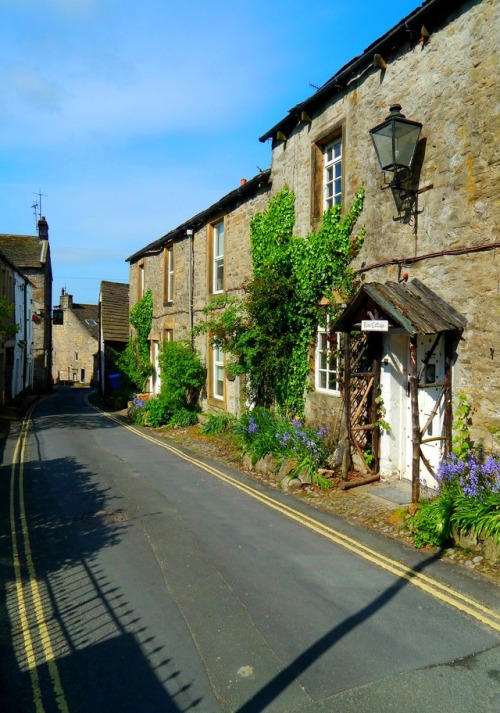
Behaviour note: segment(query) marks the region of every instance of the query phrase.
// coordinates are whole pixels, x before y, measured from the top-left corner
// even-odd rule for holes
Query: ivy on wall
[[[361,248],[364,237],[364,228],[353,238],[353,229],[363,208],[364,188],[358,191],[349,210],[342,216],[341,205],[332,206],[324,215],[319,229],[304,237],[293,236],[295,218],[294,193],[286,186],[271,199],[266,210],[255,215],[250,226],[253,279],[246,285],[244,298],[221,296],[212,301],[205,310],[207,322],[196,329],[194,333],[209,333],[213,341],[229,354],[227,372],[245,375],[249,399],[255,404],[269,407],[275,404],[286,415],[303,414],[309,371],[309,351],[319,324],[326,319],[326,315],[335,316],[339,308],[331,302],[324,311],[318,308],[324,296],[329,300],[334,290],[347,302],[354,290],[354,273],[348,264]]]
[[[0,297],[0,341],[13,337],[19,330],[19,326],[14,323],[14,305],[8,303],[5,297]]]
[[[153,299],[151,290],[147,290],[143,296],[132,308],[130,312],[129,320],[135,331],[135,336],[131,337],[125,349],[117,360],[117,366],[129,380],[132,386],[143,392],[148,380],[153,372],[153,366],[150,362],[149,334],[151,330],[153,311]]]

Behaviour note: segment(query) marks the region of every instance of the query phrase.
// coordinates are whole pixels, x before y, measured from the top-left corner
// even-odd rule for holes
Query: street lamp
[[[388,171],[394,173],[391,183],[387,186],[399,190],[400,194],[409,195],[413,193],[404,187],[404,183],[410,178],[412,166],[422,127],[420,122],[408,120],[401,112],[401,105],[395,104],[390,106],[390,112],[385,121],[370,130],[370,133],[382,171]]]

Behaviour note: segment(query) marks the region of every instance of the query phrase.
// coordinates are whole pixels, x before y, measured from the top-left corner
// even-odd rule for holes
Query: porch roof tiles
[[[358,327],[362,319],[388,319],[390,328],[401,328],[413,337],[419,334],[434,334],[447,331],[461,331],[465,327],[466,319],[416,278],[408,283],[370,283],[363,285],[346,309],[331,327],[333,331],[349,331]]]

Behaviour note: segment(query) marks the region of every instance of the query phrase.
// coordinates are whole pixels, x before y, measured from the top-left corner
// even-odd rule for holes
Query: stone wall
[[[284,143],[275,142],[272,158],[273,192],[288,184],[296,192],[296,235],[306,234],[314,224],[312,213],[315,173],[314,162],[315,146],[337,129],[343,134],[344,202],[348,204],[361,184],[366,188],[365,208],[359,223],[366,226],[366,240],[354,266],[363,269],[359,277],[367,282],[397,280],[402,271],[418,278],[467,318],[467,326],[460,341],[453,371],[454,392],[465,391],[473,400],[472,436],[489,447],[496,444],[492,432],[500,426],[498,399],[500,391],[500,311],[498,229],[500,218],[499,122],[498,117],[500,4],[494,0],[459,3],[459,8],[451,11],[447,22],[434,28],[427,44],[407,45],[386,58],[387,70],[369,68],[312,114],[312,124],[299,124]],[[421,167],[417,188],[429,188],[418,196],[417,214],[395,221],[398,212],[390,190],[381,191],[383,179],[368,131],[386,118],[390,104],[399,103],[406,117],[423,123],[418,159]],[[389,263],[399,259],[400,265]]]

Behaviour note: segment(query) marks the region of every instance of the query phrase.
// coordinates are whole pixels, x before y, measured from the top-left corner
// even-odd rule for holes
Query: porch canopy
[[[360,328],[362,320],[388,320],[391,332],[396,329],[411,336],[433,334],[452,331],[462,331],[466,323],[465,318],[423,284],[420,280],[415,278],[409,282],[399,283],[392,282],[382,283],[370,283],[363,285],[339,318],[332,324],[331,331],[342,332],[349,332]]]

